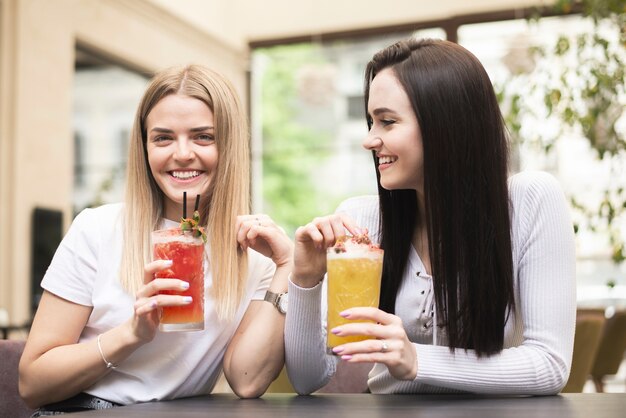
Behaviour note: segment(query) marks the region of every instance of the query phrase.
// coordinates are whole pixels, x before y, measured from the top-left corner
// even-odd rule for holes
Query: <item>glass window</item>
[[[74,123],[75,160],[73,204],[76,213],[84,208],[123,200],[123,193],[129,135],[131,131],[136,108],[147,85],[147,78],[134,72],[91,56],[80,50],[77,54],[77,63],[74,81]]]
[[[440,29],[408,33],[400,33],[357,40],[345,40],[311,44],[287,45],[253,50],[252,72],[253,176],[255,201],[254,210],[268,213],[291,233],[299,226],[311,221],[315,217],[332,213],[340,202],[350,196],[377,193],[375,173],[371,154],[362,148],[362,142],[367,132],[363,99],[363,83],[365,67],[375,52],[398,40],[413,36],[442,37],[446,34]]]

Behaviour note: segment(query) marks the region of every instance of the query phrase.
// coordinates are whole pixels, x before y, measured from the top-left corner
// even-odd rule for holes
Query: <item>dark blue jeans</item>
[[[79,394],[66,400],[44,406],[35,411],[31,418],[60,415],[67,413],[91,410],[109,409],[121,405],[84,393],[79,393]]]

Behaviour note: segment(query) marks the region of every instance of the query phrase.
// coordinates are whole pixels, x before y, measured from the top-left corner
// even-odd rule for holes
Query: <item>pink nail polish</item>
[[[344,355],[340,357],[342,358],[340,359],[344,360],[348,360],[352,359],[352,355]]]
[[[340,346],[336,347],[331,350],[336,354],[341,354],[339,353],[343,352],[344,348]]]
[[[350,316],[350,312],[348,311],[343,311],[339,314],[341,317],[348,318]]]
[[[339,335],[341,331],[339,328],[333,328],[331,331],[331,333],[335,335]]]

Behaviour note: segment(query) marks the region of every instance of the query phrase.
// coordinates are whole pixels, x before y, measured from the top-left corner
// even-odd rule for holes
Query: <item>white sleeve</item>
[[[99,223],[94,216],[94,209],[85,209],[76,217],[56,251],[51,263],[47,270],[41,283],[42,288],[66,300],[86,306],[93,306],[92,295],[98,264],[98,250],[100,240]]]
[[[325,327],[321,319],[326,315],[322,306],[323,287],[321,283],[310,289],[301,288],[289,281],[289,305],[286,316],[285,335],[285,361],[289,380],[298,394],[309,394],[324,386],[335,373],[338,357],[326,354],[326,338]]]
[[[263,300],[266,292],[268,290],[276,270],[276,266],[271,259],[260,254],[249,248],[248,253],[250,258],[254,257],[254,262],[249,262],[249,277],[257,277],[255,279],[257,283],[256,288],[252,297],[252,300]]]
[[[414,381],[404,382],[393,379],[386,369],[370,379],[369,384],[373,392],[415,392],[417,387],[428,385],[476,393],[546,395],[558,393],[567,382],[571,361],[574,336],[576,311],[575,266],[575,250],[573,228],[565,198],[557,182],[550,175],[533,173],[515,176],[511,186],[511,198],[517,221],[513,225],[517,257],[516,286],[516,320],[522,322],[521,344],[504,349],[497,355],[478,358],[473,350],[456,349],[452,354],[448,347],[416,344],[418,373]]]

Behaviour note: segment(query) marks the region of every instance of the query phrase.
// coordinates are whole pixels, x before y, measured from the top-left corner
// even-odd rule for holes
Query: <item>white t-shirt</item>
[[[441,393],[472,392],[476,393],[544,395],[558,393],[567,381],[572,357],[576,309],[574,233],[565,197],[557,181],[547,173],[525,172],[509,178],[509,190],[515,302],[516,308],[505,325],[502,352],[488,357],[477,357],[473,350],[456,349],[451,353],[448,347],[445,329],[438,328],[437,335],[433,335],[434,309],[432,277],[426,273],[418,253],[411,248],[395,304],[395,312],[402,320],[404,328],[417,353],[417,377],[411,381],[401,381],[394,378],[384,364],[375,364],[369,375],[368,385],[372,393]],[[298,393],[310,393],[322,387],[334,373],[339,357],[326,354],[324,321],[326,314],[326,301],[324,284],[306,290],[289,282],[289,309],[287,313],[285,333],[286,366],[291,383]],[[379,217],[378,196],[368,196],[348,199],[337,210],[348,213],[360,227],[368,227],[374,242],[380,242],[377,234]]]
[[[237,328],[251,300],[262,300],[274,274],[275,264],[269,259],[250,249],[248,253],[248,279],[245,297],[232,321],[218,321],[214,301],[209,297],[205,297],[205,330],[192,332],[174,332],[166,333],[158,331],[153,341],[142,346],[85,392],[121,404],[127,404],[157,400],[164,400],[210,393],[219,377],[226,347]],[[78,342],[91,340],[100,334],[127,321],[133,314],[134,296],[123,291],[118,278],[122,253],[123,231],[122,220],[123,204],[113,204],[85,210],[78,215],[58,248],[41,284],[44,289],[64,299],[81,305],[94,307]],[[205,266],[205,290],[211,286],[212,280],[210,269]],[[176,227],[176,222],[165,220],[162,227]]]

